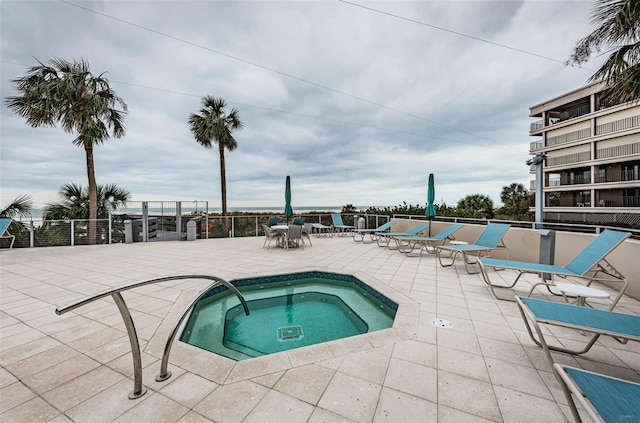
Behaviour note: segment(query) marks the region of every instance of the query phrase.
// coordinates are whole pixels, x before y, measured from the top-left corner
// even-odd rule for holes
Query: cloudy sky
[[[190,113],[196,113],[205,94],[223,98],[238,111],[245,128],[235,133],[238,149],[225,155],[229,207],[282,206],[285,176],[291,174],[294,206],[393,206],[401,203],[424,204],[429,172],[436,176],[436,202],[454,206],[465,195],[484,194],[499,205],[501,188],[516,181],[529,187],[528,144],[538,139],[529,136],[529,107],[583,86],[601,61],[599,57],[579,68],[563,65],[577,40],[591,32],[590,17],[593,1],[478,1],[472,0],[408,1],[59,1],[1,0],[1,98],[16,95],[11,80],[22,76],[28,67],[52,58],[87,59],[95,75],[105,72],[112,86],[128,105],[125,138],[111,139],[94,150],[98,184],[115,183],[131,192],[133,201],[180,200],[208,200],[210,208],[221,207],[218,150],[207,150],[194,141],[187,122]],[[1,110],[1,206],[20,195],[29,194],[38,206],[58,199],[59,187],[70,182],[87,185],[84,150],[72,144],[73,136],[58,128],[31,128],[2,103]]]

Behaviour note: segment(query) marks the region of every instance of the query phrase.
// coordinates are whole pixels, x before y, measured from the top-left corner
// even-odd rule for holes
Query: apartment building
[[[546,157],[543,163],[544,221],[598,224],[640,228],[640,103],[611,104],[603,99],[603,84],[592,84],[530,107],[530,117],[539,118],[530,125],[530,136],[536,137],[536,141],[530,143],[530,154],[544,153]],[[537,169],[533,164],[529,172],[535,175]],[[535,179],[531,183],[531,190],[535,191]]]

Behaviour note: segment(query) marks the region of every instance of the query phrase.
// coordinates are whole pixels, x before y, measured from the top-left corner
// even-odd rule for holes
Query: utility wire
[[[564,61],[524,50],[478,37],[466,34],[424,22],[402,16],[381,10],[344,0],[338,0],[339,2],[364,9],[381,14],[413,23],[456,35],[485,43],[524,54],[566,65],[566,61]],[[582,67],[578,67],[582,69],[589,70],[589,69]]]
[[[496,142],[489,138],[453,127],[446,125],[406,111],[389,106],[323,85],[279,70],[208,47],[150,28],[85,7],[66,0],[57,0],[60,2],[119,22],[140,29],[183,43],[247,64],[263,69],[294,80],[307,84],[338,94],[352,98],[379,107],[402,114],[436,125],[492,142]]]
[[[477,146],[479,144],[439,137],[429,136],[412,132],[387,128],[331,118],[301,113],[278,109],[271,108],[244,103],[231,100],[227,100],[228,103],[240,106],[258,109],[270,112],[278,113],[307,118],[321,120],[346,125],[378,130],[392,133],[403,134],[423,138]],[[198,98],[202,96],[194,94],[154,87],[120,81],[112,80],[113,83],[163,92],[179,95]]]
[[[243,103],[231,100],[227,100],[228,103],[240,106],[263,110],[269,112],[278,113],[307,118],[331,122],[346,125],[388,132],[413,136],[420,138],[444,141],[455,143],[479,146],[475,143],[456,140],[441,137],[429,136],[408,131],[387,128],[355,122],[342,120],[290,111]],[[131,83],[125,81],[111,80],[112,83],[162,92],[189,97],[198,98],[202,97],[196,94],[173,90]],[[26,68],[28,66],[21,63],[12,62],[0,60],[1,63],[19,66]]]

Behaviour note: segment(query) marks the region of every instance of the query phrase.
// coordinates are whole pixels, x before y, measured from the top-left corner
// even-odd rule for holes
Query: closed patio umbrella
[[[436,215],[436,211],[434,206],[435,194],[434,180],[434,176],[431,172],[429,175],[427,197],[427,206],[425,211],[425,215],[429,220],[429,238],[431,235],[431,224],[432,220]]]
[[[287,225],[289,222],[289,218],[293,216],[293,211],[291,205],[291,196],[290,177],[288,174],[286,178],[285,193],[285,205],[284,214],[287,220]]]

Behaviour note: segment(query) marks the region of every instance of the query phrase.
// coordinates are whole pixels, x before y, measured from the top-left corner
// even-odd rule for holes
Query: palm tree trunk
[[[96,242],[97,228],[97,187],[94,170],[93,145],[89,142],[85,142],[84,147],[85,147],[89,194],[89,222],[88,244],[93,246]]]
[[[224,232],[223,237],[227,237],[229,231],[227,213],[226,183],[225,159],[224,154],[224,145],[219,142],[218,144],[219,148],[220,162],[220,169],[221,191],[221,196],[222,214],[224,217]]]

